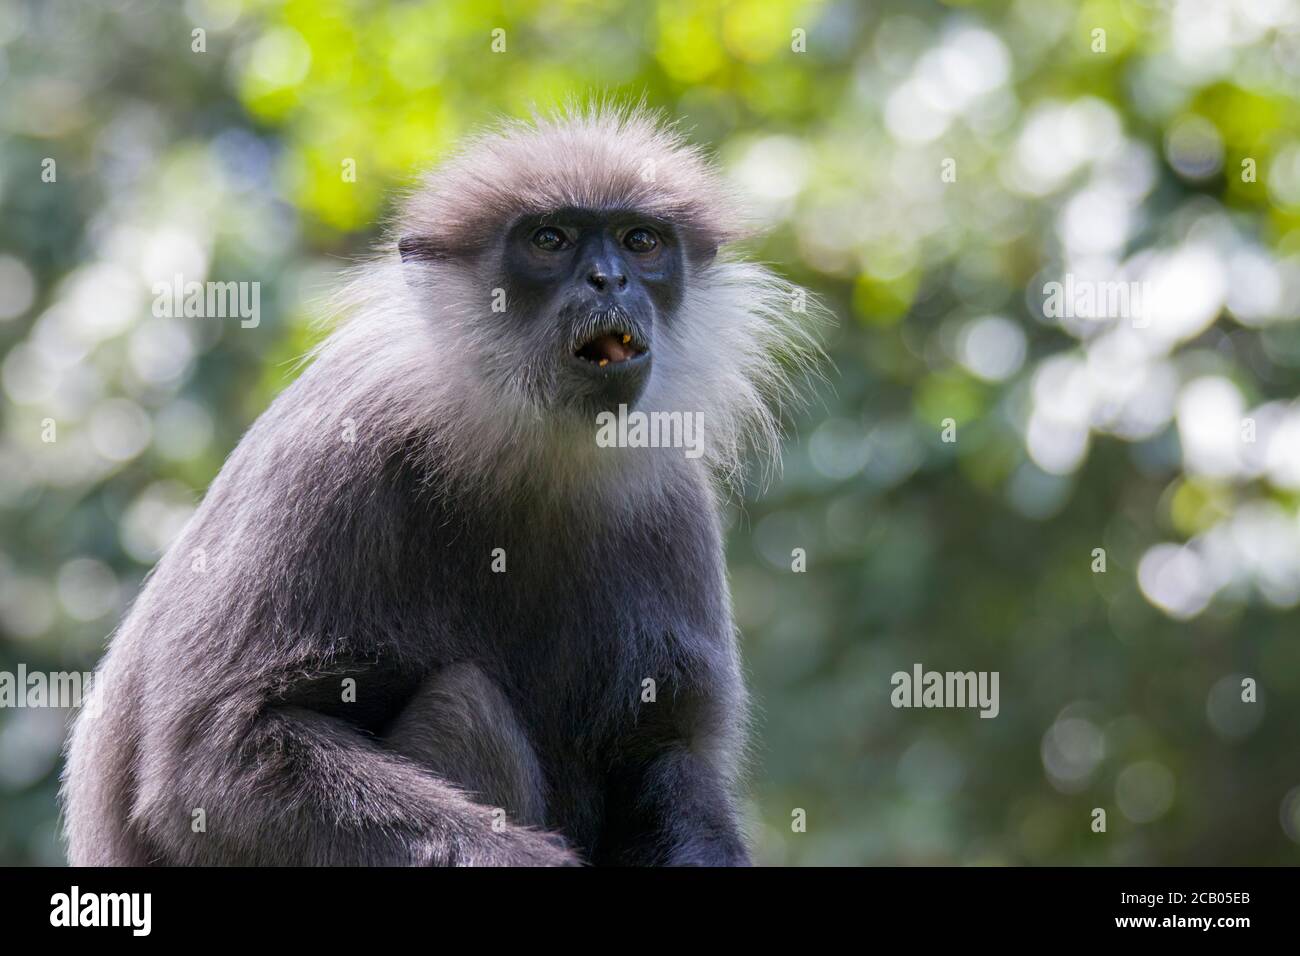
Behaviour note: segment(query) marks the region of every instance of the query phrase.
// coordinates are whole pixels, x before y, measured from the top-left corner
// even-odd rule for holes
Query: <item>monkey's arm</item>
[[[574,865],[578,859],[553,835],[500,822],[490,808],[476,804],[457,789],[403,757],[387,751],[342,720],[297,706],[266,706],[247,727],[223,722],[218,709],[202,732],[189,735],[186,745],[145,753],[140,797],[134,817],[169,862],[196,864],[291,865]],[[195,810],[204,810],[205,832],[194,832]]]
[[[611,862],[630,865],[746,866],[750,864],[730,786],[724,775],[708,757],[685,746],[672,746],[647,761],[622,772],[616,790],[616,824],[612,842],[606,849]]]
[[[508,812],[511,820],[540,827],[545,819],[545,795],[542,769],[527,733],[500,687],[475,664],[463,661],[443,667],[424,679],[393,722],[385,730],[383,741],[388,748],[473,795],[478,802]]]
[[[660,702],[647,704],[635,740],[629,742],[624,758],[613,770],[609,790],[609,822],[603,841],[603,861],[629,865],[749,866],[750,862],[735,798],[743,724],[739,715],[743,712],[745,696],[735,658],[726,654],[720,667],[678,684],[678,693],[662,694]]]
[[[608,822],[601,843],[604,861],[634,865],[744,866],[750,863],[737,808],[736,792],[746,719],[747,697],[740,668],[737,637],[728,606],[720,535],[716,520],[699,524],[682,515],[671,523],[679,531],[673,549],[695,560],[665,562],[666,576],[658,582],[664,593],[673,595],[678,617],[666,626],[656,675],[657,693],[653,700],[642,700],[636,731],[623,747],[608,788]],[[687,504],[686,513],[709,513],[707,495]]]

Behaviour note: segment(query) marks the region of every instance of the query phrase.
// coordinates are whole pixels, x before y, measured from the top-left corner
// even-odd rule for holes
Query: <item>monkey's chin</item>
[[[591,415],[604,411],[616,411],[620,405],[633,406],[643,393],[651,372],[652,356],[647,349],[618,362],[601,365],[575,355],[567,356],[565,364],[568,403],[584,416]]]

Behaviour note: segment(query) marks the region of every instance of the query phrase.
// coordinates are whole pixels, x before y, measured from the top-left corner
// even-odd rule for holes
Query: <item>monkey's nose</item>
[[[587,276],[587,283],[600,292],[613,291],[620,291],[627,286],[627,277],[622,274],[610,274],[598,269],[592,269]]]

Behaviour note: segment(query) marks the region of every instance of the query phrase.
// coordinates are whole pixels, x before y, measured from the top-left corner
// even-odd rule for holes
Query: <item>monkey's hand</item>
[[[575,865],[580,862],[559,836],[505,823],[493,808],[476,803],[460,789],[402,756],[387,751],[340,720],[299,707],[283,706],[262,709],[251,723],[227,726],[217,723],[210,734],[192,736],[181,747],[169,740],[145,748],[146,774],[132,817],[167,862],[184,865]],[[201,832],[190,826],[196,807],[203,810],[207,825]]]
[[[453,852],[450,861],[452,865],[465,866],[571,867],[581,866],[585,863],[560,834],[524,827],[509,825],[493,833],[489,839],[471,849],[463,858]],[[434,846],[430,856],[430,865],[445,865]]]
[[[463,661],[440,668],[424,680],[383,736],[385,746],[462,790],[490,809],[491,821],[487,830],[481,830],[462,860],[453,847],[451,865],[575,866],[583,863],[560,834],[539,829],[545,817],[544,782],[540,765],[526,732],[503,691],[475,664]],[[439,857],[435,846],[430,859]]]
[[[752,865],[725,774],[687,747],[669,748],[643,766],[622,769],[618,775],[619,784],[612,797],[610,813],[618,822],[619,837],[604,848],[610,862],[621,865],[690,866],[730,867]]]

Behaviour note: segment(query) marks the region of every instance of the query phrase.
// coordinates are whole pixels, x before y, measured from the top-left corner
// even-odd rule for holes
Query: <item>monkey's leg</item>
[[[580,862],[558,836],[502,822],[492,809],[474,802],[454,786],[410,760],[383,747],[342,720],[297,705],[265,702],[250,708],[215,702],[206,705],[203,733],[181,735],[162,725],[141,741],[138,792],[130,821],[151,847],[150,860],[175,865],[576,865]]]
[[[731,793],[724,776],[695,748],[681,744],[666,749],[642,763],[621,769],[615,776],[610,795],[610,821],[602,841],[601,862],[628,865],[748,866],[750,862]]]
[[[542,826],[545,810],[544,779],[536,754],[515,712],[499,686],[471,662],[451,664],[427,678],[390,727],[384,738],[389,748],[423,766],[487,806],[504,808],[511,822]]]

